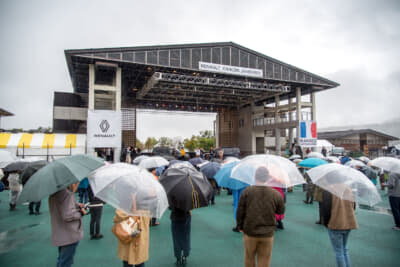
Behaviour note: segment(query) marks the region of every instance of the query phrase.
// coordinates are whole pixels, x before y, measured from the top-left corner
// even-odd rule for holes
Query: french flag
[[[317,125],[315,121],[301,121],[300,124],[300,138],[317,138]]]

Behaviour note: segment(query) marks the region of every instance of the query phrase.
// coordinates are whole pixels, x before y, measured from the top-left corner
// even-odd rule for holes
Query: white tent
[[[28,133],[0,133],[0,148],[8,151],[21,158],[37,157],[43,159],[47,159],[48,155],[51,159],[77,154],[84,154],[86,151],[86,134],[52,134],[36,133],[32,134]]]

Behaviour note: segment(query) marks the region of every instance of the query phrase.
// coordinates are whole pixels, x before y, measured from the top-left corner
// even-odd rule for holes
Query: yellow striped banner
[[[21,137],[18,144],[18,148],[30,148],[30,146],[33,136],[33,134],[31,134],[24,133]]]
[[[76,146],[77,139],[77,135],[75,134],[68,134],[66,135],[65,144],[65,148],[75,148]]]
[[[11,136],[11,133],[0,133],[0,148],[6,148],[8,143]]]
[[[53,148],[54,146],[55,136],[57,135],[53,134],[45,134],[43,140],[42,148]]]

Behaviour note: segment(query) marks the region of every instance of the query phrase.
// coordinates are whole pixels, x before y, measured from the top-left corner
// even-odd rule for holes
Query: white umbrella
[[[324,159],[324,158],[323,154],[322,154],[318,152],[312,152],[308,153],[305,157],[306,158],[317,158]]]
[[[93,191],[96,196],[112,206],[122,210],[128,214],[136,216],[155,217],[160,218],[168,206],[168,201],[166,193],[163,187],[151,173],[146,170],[134,165],[123,163],[117,163],[108,165],[98,169],[90,174],[88,178]]]
[[[146,158],[142,160],[141,160],[138,166],[145,169],[151,169],[156,168],[170,164],[169,163],[167,160],[160,156],[153,156],[151,157]]]
[[[393,172],[400,173],[400,160],[395,158],[389,157],[380,157],[378,158],[377,158],[368,162],[368,165],[380,168],[388,172]]]
[[[298,170],[295,164],[288,159],[279,156],[262,154],[259,155],[255,155],[249,156],[243,159],[233,168],[231,173],[231,177],[245,183],[252,185],[256,184],[255,176],[256,170],[260,167],[265,167],[268,171],[269,179],[263,184],[267,186],[278,187],[290,187],[299,184],[306,183],[303,177]]]
[[[370,180],[370,179],[361,172],[353,168],[339,164],[333,163],[322,165],[311,169],[307,173],[313,183],[337,196],[342,199],[348,200],[371,206],[381,201],[381,198],[375,185]]]

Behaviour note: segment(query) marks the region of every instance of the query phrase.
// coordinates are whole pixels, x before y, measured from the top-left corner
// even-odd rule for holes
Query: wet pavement
[[[315,224],[318,214],[318,202],[311,205],[303,204],[304,194],[299,186],[287,196],[287,208],[284,221],[285,230],[276,231],[274,243],[271,266],[294,266],[298,267],[307,266],[336,266],[335,259],[329,240],[326,228],[320,225]],[[0,266],[56,266],[57,248],[50,246],[50,220],[47,199],[42,202],[41,215],[28,215],[28,206],[18,206],[16,211],[10,212],[8,204],[8,191],[0,192]],[[219,266],[243,266],[243,244],[240,232],[236,233],[231,230],[235,223],[233,216],[232,198],[223,191],[220,196],[216,196],[216,205],[193,211],[191,241],[192,247],[187,266],[206,266],[210,267]],[[377,206],[370,208],[360,205],[356,212],[359,229],[352,231],[349,238],[349,251],[353,266],[399,266],[400,238],[400,231],[392,231],[393,221],[385,193],[381,192],[383,199]],[[103,209],[102,228],[103,239],[97,240],[92,240],[88,237],[90,217],[84,217],[84,238],[79,244],[75,258],[75,266],[122,266],[121,261],[116,257],[117,242],[111,231],[114,209],[107,204]],[[149,259],[145,266],[174,266],[172,239],[170,229],[169,210],[160,218],[160,225],[150,229],[150,244]]]

